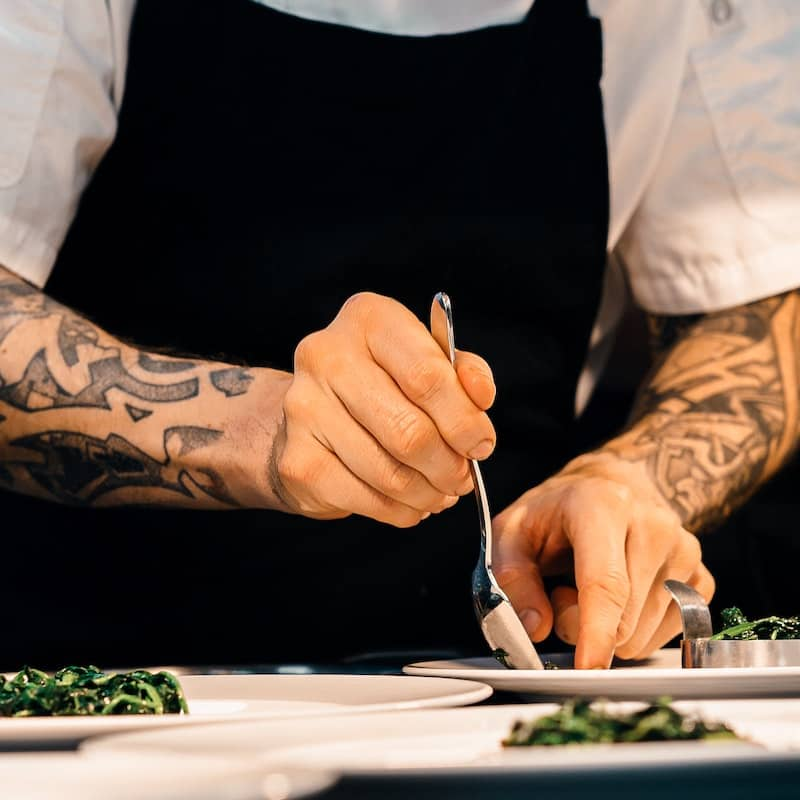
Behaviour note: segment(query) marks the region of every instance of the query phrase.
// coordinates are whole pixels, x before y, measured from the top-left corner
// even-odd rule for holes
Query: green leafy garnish
[[[709,638],[716,640],[760,640],[800,639],[800,617],[791,617],[787,618],[772,616],[753,621],[749,621],[738,607],[731,607],[723,610],[721,614],[723,629]]]
[[[167,672],[152,673],[145,670],[137,670],[125,673],[107,674],[91,665],[86,667],[72,666],[60,670],[51,676],[44,672],[27,666],[9,680],[0,675],[0,717],[148,714],[188,714],[188,708],[181,685],[175,676]]]
[[[671,707],[669,698],[664,697],[657,700],[641,710],[631,713],[611,713],[601,704],[594,704],[589,700],[577,698],[565,702],[560,709],[553,714],[529,721],[515,721],[509,736],[501,742],[506,747],[540,745],[553,745],[709,739],[736,739],[734,732],[724,724],[705,722],[698,718],[680,713]]]
[[[492,655],[501,665],[509,669],[512,668],[508,661],[508,652],[501,648],[496,648],[498,649],[493,650]]]

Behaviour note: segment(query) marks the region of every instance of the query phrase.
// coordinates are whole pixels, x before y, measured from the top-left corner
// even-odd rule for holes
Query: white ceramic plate
[[[275,771],[233,759],[180,757],[154,754],[141,754],[134,757],[109,753],[97,759],[74,753],[27,753],[0,755],[0,794],[9,800],[142,800],[232,800],[263,800],[270,797],[291,800],[320,792],[336,781],[332,774],[312,771],[307,768]]]
[[[709,763],[786,758],[786,751],[800,747],[800,701],[772,700],[742,700],[734,701],[687,701],[674,703],[677,710],[699,714],[703,719],[728,722],[742,735],[755,736],[752,742],[702,742],[642,743],[560,747],[503,748],[500,743],[516,720],[533,718],[553,712],[558,705],[548,703],[402,712],[317,719],[253,722],[147,732],[90,740],[81,746],[87,755],[154,753],[199,756],[237,757],[270,769],[309,768],[347,774],[389,774],[413,772],[460,773],[466,771],[551,771],[618,767],[697,762]],[[631,709],[641,704],[608,704],[609,709]]]
[[[191,712],[187,715],[140,716],[0,718],[0,750],[52,747],[67,748],[90,736],[144,729],[191,725],[204,722],[334,715],[353,713],[468,705],[491,696],[492,690],[488,685],[472,681],[395,675],[270,675],[224,675],[180,676]]]
[[[556,670],[508,670],[492,658],[427,661],[407,665],[403,670],[407,675],[464,678],[484,682],[495,689],[520,693],[535,699],[580,696],[603,697],[611,699],[646,699],[666,695],[674,698],[744,698],[800,696],[800,667],[738,668],[717,668],[685,669],[680,666],[680,650],[673,648],[663,650],[647,661],[631,666],[621,666],[606,670],[578,670],[561,668]],[[549,659],[557,663],[564,657],[542,655],[543,660]]]

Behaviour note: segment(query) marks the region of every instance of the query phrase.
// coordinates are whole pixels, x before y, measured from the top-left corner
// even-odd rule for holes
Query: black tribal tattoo
[[[650,331],[658,358],[651,376],[640,391],[633,413],[631,430],[609,443],[605,448],[628,461],[645,463],[651,478],[681,517],[684,525],[696,531],[719,524],[781,466],[794,452],[800,428],[800,293],[794,292],[729,310],[703,316],[650,319]]]
[[[191,498],[193,495],[188,485],[192,478],[187,471],[174,471],[168,454],[177,437],[179,455],[210,444],[223,434],[219,431],[189,427],[168,428],[164,433],[165,460],[156,460],[120,436],[111,434],[104,440],[84,434],[62,431],[53,431],[15,440],[12,445],[40,454],[41,461],[22,464],[10,462],[6,471],[10,473],[20,466],[49,495],[64,503],[90,505],[103,495],[125,487],[145,487],[165,489]],[[214,498],[230,503],[227,493],[217,494],[219,476],[213,474],[212,488],[204,487]]]
[[[159,414],[174,404],[194,400],[201,392],[218,391],[231,398],[246,394],[253,379],[243,367],[212,369],[204,362],[137,352],[116,341],[88,322],[0,267],[0,399],[0,445],[5,450],[0,472],[0,485],[72,504],[93,504],[120,495],[146,504],[152,496],[159,503],[208,497],[225,506],[237,505],[220,474],[205,464],[191,469],[177,466],[177,459],[217,445],[224,432],[201,425],[158,424]],[[135,431],[147,429],[151,446],[154,434],[160,438],[163,453],[147,452],[120,432],[126,422]],[[25,430],[25,435],[12,435],[9,426],[14,415],[14,430]],[[172,410],[163,419],[176,420]]]

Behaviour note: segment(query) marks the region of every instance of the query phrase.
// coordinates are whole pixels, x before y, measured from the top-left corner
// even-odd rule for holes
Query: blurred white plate
[[[190,709],[189,715],[142,715],[6,718],[0,718],[0,750],[17,750],[48,747],[67,748],[90,736],[144,729],[191,725],[217,721],[318,716],[354,713],[467,705],[481,701],[493,693],[488,685],[474,681],[394,675],[269,675],[185,675],[180,677]]]
[[[664,695],[674,698],[744,698],[800,696],[800,667],[734,668],[683,669],[680,665],[680,651],[675,647],[657,652],[652,658],[634,665],[614,667],[608,670],[577,670],[566,668],[551,670],[508,670],[492,658],[426,661],[409,664],[402,670],[409,675],[472,679],[486,683],[495,689],[514,692],[537,698],[561,698],[577,696],[602,697],[613,699],[649,699]],[[563,655],[541,656],[556,663],[565,659]]]
[[[145,732],[90,740],[81,746],[88,755],[115,753],[237,757],[273,769],[302,767],[348,774],[393,774],[423,771],[441,773],[516,771],[550,771],[605,768],[698,762],[707,764],[785,758],[786,751],[800,746],[800,701],[686,701],[673,704],[680,711],[698,713],[705,719],[728,722],[742,735],[755,735],[755,742],[660,742],[579,746],[502,748],[501,743],[516,720],[534,718],[555,711],[556,704],[530,704],[362,715],[332,718],[253,722]],[[631,710],[641,704],[608,704],[609,709]]]
[[[312,771],[307,768],[275,771],[236,760],[213,757],[200,758],[145,754],[133,757],[111,753],[98,758],[90,758],[74,753],[28,753],[0,755],[0,794],[8,800],[159,800],[269,800],[289,800],[318,793],[335,783],[333,774]]]

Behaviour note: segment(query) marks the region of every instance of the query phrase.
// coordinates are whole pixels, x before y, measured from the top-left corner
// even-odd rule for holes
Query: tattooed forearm
[[[0,267],[0,486],[71,504],[150,503],[226,507],[238,505],[209,454],[221,445],[224,433],[208,423],[209,404],[227,403],[248,392],[252,379],[246,369],[198,360],[176,359],[138,351],[109,335]]]
[[[164,460],[156,460],[121,436],[112,433],[104,440],[84,434],[65,431],[51,431],[15,440],[12,444],[27,451],[41,454],[41,461],[8,462],[3,470],[12,485],[15,474],[34,481],[47,495],[67,504],[86,505],[95,504],[104,495],[133,488],[155,489],[166,496],[172,493],[194,500],[199,489],[225,504],[238,505],[230,496],[219,476],[212,470],[199,470],[196,476],[176,466],[175,457],[212,443],[223,434],[219,431],[184,426],[165,430],[163,440]]]
[[[225,368],[227,369],[213,371],[210,376],[212,383],[216,389],[229,397],[233,397],[247,392],[252,378],[247,371],[248,370],[238,367]]]
[[[629,430],[603,447],[619,457],[645,465],[652,481],[681,517],[684,525],[696,531],[718,524],[759,487],[790,457],[798,441],[800,414],[800,292],[793,292],[737,308],[694,318],[652,321],[650,331],[662,337],[655,350],[664,348],[652,374],[639,392]]]

